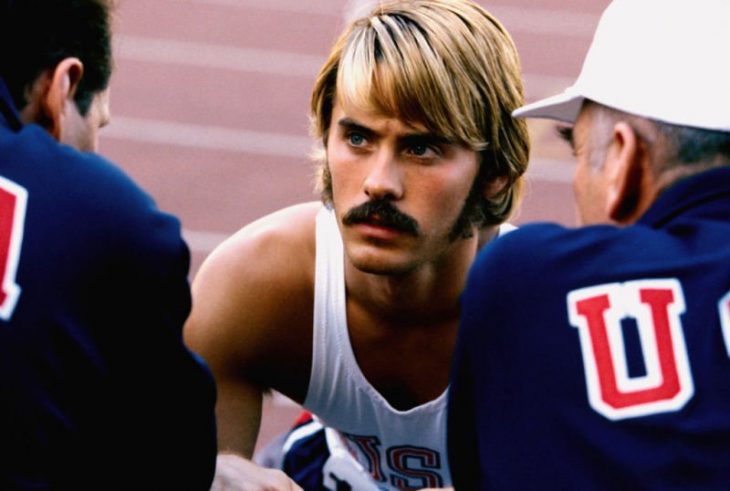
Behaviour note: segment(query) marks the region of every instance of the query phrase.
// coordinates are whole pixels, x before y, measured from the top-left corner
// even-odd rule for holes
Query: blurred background
[[[314,78],[346,20],[377,3],[370,0],[118,0],[114,21],[116,67],[112,80],[112,123],[101,132],[100,152],[120,165],[153,196],[161,208],[180,217],[192,255],[191,280],[210,250],[240,227],[263,215],[288,205],[319,198],[313,192],[313,166],[308,157],[313,144],[308,134],[308,102]],[[509,30],[521,55],[528,102],[561,91],[575,80],[601,12],[610,0],[478,0]],[[531,120],[532,154],[523,204],[513,223],[548,220],[574,226],[575,222],[571,185],[572,158],[566,145],[556,137],[554,122]],[[290,425],[300,408],[279,395],[267,399],[259,446]]]

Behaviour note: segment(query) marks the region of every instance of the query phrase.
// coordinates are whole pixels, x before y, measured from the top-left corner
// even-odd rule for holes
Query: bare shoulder
[[[271,374],[272,380],[265,379],[255,381],[266,387],[271,387],[277,370],[288,363],[307,363],[311,354],[311,315],[313,296],[315,249],[315,220],[322,203],[310,202],[283,209],[259,219],[244,227],[216,248],[204,262],[193,282],[193,309],[185,329],[186,342],[208,360],[215,372],[221,370]]]
[[[201,272],[205,275],[205,268],[222,267],[237,275],[255,275],[263,272],[269,282],[277,276],[293,277],[303,268],[313,270],[313,265],[315,242],[315,216],[322,206],[319,202],[308,202],[282,209],[261,218],[245,226],[220,245],[204,262]]]

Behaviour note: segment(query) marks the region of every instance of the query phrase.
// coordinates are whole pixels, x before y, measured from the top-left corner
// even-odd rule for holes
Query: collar
[[[20,130],[23,125],[18,114],[13,101],[6,84],[0,76],[0,124],[9,126],[14,131]]]
[[[641,218],[638,222],[653,227],[663,226],[675,217],[687,210],[708,202],[720,199],[730,199],[730,166],[724,166],[702,172],[679,181],[662,192],[657,199]]]

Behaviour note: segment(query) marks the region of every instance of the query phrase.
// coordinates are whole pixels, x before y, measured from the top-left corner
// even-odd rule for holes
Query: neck
[[[374,274],[361,271],[346,260],[345,271],[348,299],[357,303],[379,317],[396,322],[435,323],[458,317],[459,311],[459,298],[463,289],[469,269],[481,247],[497,235],[498,227],[493,226],[467,239],[460,239],[452,243],[446,252],[436,260],[421,264],[406,273],[392,274]]]

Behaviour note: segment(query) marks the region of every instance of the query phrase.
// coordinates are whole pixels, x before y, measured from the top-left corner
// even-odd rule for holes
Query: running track
[[[305,200],[318,199],[312,192],[312,165],[307,157],[311,147],[307,124],[308,98],[315,74],[348,16],[370,2],[366,0],[117,0],[115,19],[116,66],[112,82],[112,122],[101,134],[101,152],[124,167],[156,200],[161,208],[180,217],[193,256],[191,279],[210,250],[243,225],[271,211]],[[528,101],[560,91],[576,77],[599,16],[609,0],[480,0],[481,4],[497,16],[511,33],[521,54]],[[570,151],[555,137],[553,123],[530,120],[533,149],[526,193],[520,213],[511,221],[517,224],[538,220],[552,220],[568,225],[575,224],[570,181],[572,170]],[[291,423],[299,408],[281,397],[267,398],[259,446]]]

